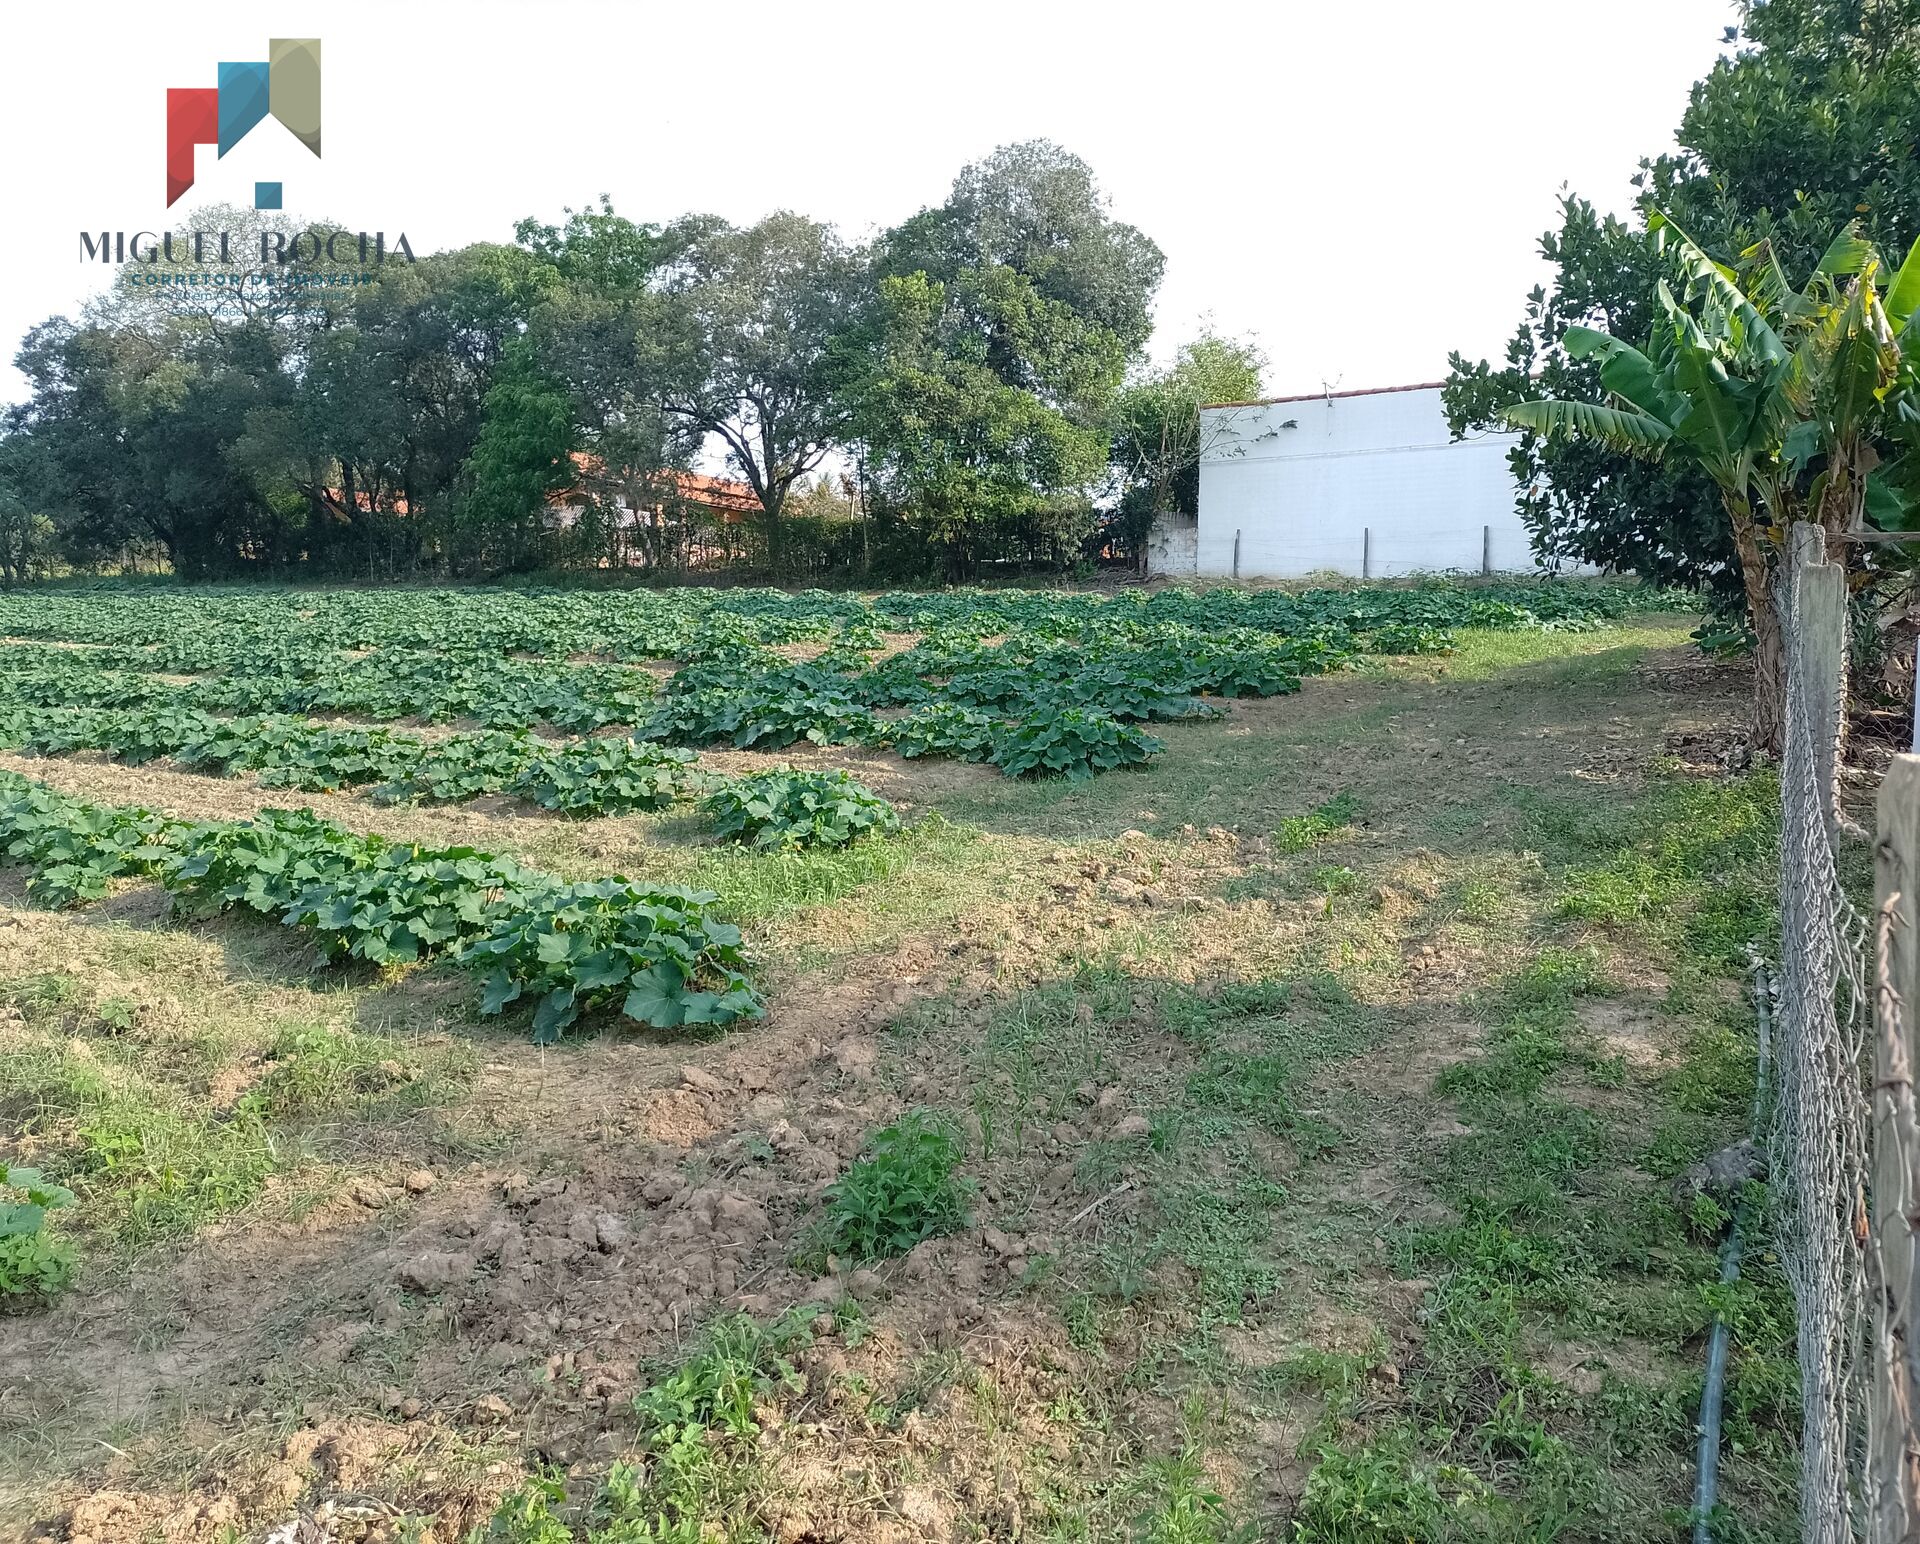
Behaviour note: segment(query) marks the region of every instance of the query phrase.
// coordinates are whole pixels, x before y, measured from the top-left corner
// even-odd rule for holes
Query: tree
[[[48,517],[34,507],[37,478],[32,444],[24,436],[0,434],[0,578],[9,586],[20,584],[36,573],[44,571],[54,553],[54,526]]]
[[[789,212],[779,212],[744,230],[707,220],[699,221],[665,286],[666,303],[654,316],[661,328],[650,349],[644,337],[642,368],[661,385],[663,410],[724,443],[729,464],[747,483],[763,508],[771,564],[780,568],[780,517],[790,489],[820,466],[848,429],[849,402],[838,374],[840,353],[834,344],[854,313],[864,281],[864,257],[845,247],[831,227]]]
[[[985,275],[968,275],[950,287],[921,274],[883,279],[880,288],[881,330],[872,364],[862,383],[859,409],[870,477],[893,507],[910,512],[926,538],[944,549],[950,575],[963,578],[975,569],[986,536],[1023,517],[1073,515],[1063,496],[1092,484],[1106,459],[1106,438],[1100,425],[1077,420],[1036,393],[1008,383],[989,363],[988,333],[1003,326],[1036,346],[1028,363],[1044,379],[1050,364],[1072,371],[1078,326],[1062,306],[1041,300],[1019,276],[1001,268]]]
[[[564,228],[522,220],[516,239],[551,269],[556,279],[529,316],[526,338],[542,375],[566,390],[584,463],[570,500],[579,510],[566,544],[571,553],[669,567],[687,558],[693,535],[676,475],[692,465],[708,433],[664,405],[699,362],[698,350],[667,346],[676,319],[663,287],[692,243],[713,231],[718,221],[686,219],[667,229],[626,220],[603,195],[599,211],[570,211]]]
[[[507,569],[529,567],[539,554],[549,496],[573,483],[579,474],[571,458],[577,436],[571,404],[563,388],[539,369],[523,340],[515,341],[493,378],[485,396],[482,425],[463,467],[458,525],[482,559]]]
[[[1694,89],[1677,134],[1678,152],[1640,163],[1644,207],[1661,207],[1723,264],[1764,242],[1788,273],[1810,269],[1841,222],[1859,217],[1869,241],[1899,252],[1920,232],[1920,163],[1911,155],[1920,127],[1920,0],[1746,0],[1734,47]],[[1520,507],[1540,555],[1630,569],[1655,582],[1707,585],[1727,608],[1744,609],[1747,589],[1715,486],[1694,464],[1678,457],[1643,463],[1594,440],[1527,436],[1512,453]],[[1655,286],[1665,261],[1644,220],[1603,218],[1583,199],[1567,196],[1558,228],[1542,237],[1541,251],[1554,270],[1550,283],[1532,293],[1502,365],[1452,356],[1446,401],[1454,433],[1498,427],[1504,405],[1525,394],[1601,402],[1597,363],[1557,348],[1568,326],[1589,326],[1623,338],[1645,338],[1656,324]]]
[[[1151,331],[1150,305],[1164,272],[1164,254],[1142,231],[1114,219],[1087,163],[1046,139],[1001,146],[984,160],[961,169],[943,206],[922,211],[888,234],[883,243],[883,271],[894,275],[920,271],[947,282],[964,272],[1004,267],[1023,275],[1041,298],[1061,305],[1084,324],[1110,335],[1126,359],[1143,350]]]
[[[878,242],[876,303],[862,330],[847,340],[855,429],[877,504],[903,513],[945,550],[949,573],[964,576],[996,542],[1075,556],[1091,523],[1091,493],[1107,461],[1107,428],[1114,395],[1148,334],[1150,302],[1164,263],[1159,250],[1138,231],[1111,218],[1084,162],[1043,141],[1004,148],[960,174],[946,203],[912,217]]]
[[[1912,436],[1906,413],[1913,370],[1901,347],[1909,318],[1920,302],[1920,241],[1884,289],[1881,257],[1856,224],[1842,227],[1802,288],[1793,288],[1769,242],[1750,248],[1738,273],[1716,261],[1658,213],[1652,228],[1674,251],[1686,280],[1685,303],[1661,281],[1656,291],[1662,317],[1644,351],[1602,331],[1575,326],[1562,339],[1569,357],[1595,361],[1608,404],[1559,399],[1517,401],[1504,412],[1509,423],[1544,435],[1571,435],[1652,460],[1683,454],[1718,488],[1744,585],[1747,614],[1755,639],[1754,741],[1769,752],[1780,749],[1785,644],[1772,581],[1791,523],[1805,513],[1835,539],[1862,530],[1870,505],[1905,527],[1909,503],[1901,483],[1881,470],[1881,448]],[[1849,562],[1845,541],[1829,541],[1830,557]]]
[[[1203,405],[1253,400],[1261,396],[1264,356],[1253,344],[1205,333],[1181,347],[1170,367],[1144,375],[1121,391],[1114,405],[1111,429],[1111,462],[1123,481],[1113,534],[1137,559],[1153,520],[1170,513],[1197,514],[1199,466],[1205,448],[1200,410]]]

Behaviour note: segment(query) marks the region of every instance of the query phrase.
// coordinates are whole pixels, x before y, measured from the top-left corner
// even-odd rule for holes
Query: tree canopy
[[[875,560],[905,572],[977,573],[985,562],[1074,562],[1092,537],[1095,507],[1122,495],[1109,469],[1115,404],[1144,357],[1163,257],[1147,236],[1113,217],[1089,167],[1056,145],[1038,141],[1005,147],[959,173],[947,197],[861,247],[807,216],[784,210],[742,227],[706,214],[636,222],[608,200],[516,224],[512,240],[405,259],[328,261],[310,238],[274,283],[235,288],[151,283],[157,263],[136,256],[77,318],[54,317],[30,333],[17,356],[31,393],[0,422],[0,495],[43,521],[35,550],[83,567],[147,553],[192,576],[305,567],[376,577],[422,570],[493,572],[569,562],[670,564],[715,551],[794,573]],[[213,208],[194,224],[234,231],[236,251],[297,233],[282,215]],[[694,475],[734,479],[742,494]]]

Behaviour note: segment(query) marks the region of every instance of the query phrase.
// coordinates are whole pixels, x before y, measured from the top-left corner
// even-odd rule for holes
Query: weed
[[[1470,1506],[1486,1495],[1486,1485],[1466,1467],[1423,1459],[1418,1435],[1404,1423],[1393,1423],[1371,1440],[1351,1449],[1324,1448],[1301,1497],[1293,1536],[1304,1544],[1402,1544],[1457,1536]]]
[[[1329,901],[1352,894],[1358,888],[1359,876],[1352,868],[1344,865],[1321,865],[1308,876],[1311,888],[1325,895]]]
[[[1272,840],[1276,850],[1285,853],[1300,853],[1344,831],[1353,824],[1359,813],[1359,802],[1352,794],[1344,792],[1322,803],[1306,814],[1284,818],[1273,831]]]
[[[783,1353],[802,1333],[790,1319],[765,1329],[745,1316],[730,1316],[708,1326],[699,1350],[685,1363],[634,1398],[647,1453],[642,1461],[617,1463],[578,1501],[570,1500],[565,1477],[553,1471],[533,1475],[505,1497],[472,1544],[702,1544],[711,1539],[758,1540],[766,1536],[753,1515],[754,1444],[760,1433],[756,1402],[805,1386]]]
[[[925,1239],[965,1226],[971,1185],[955,1174],[962,1156],[958,1132],[950,1121],[912,1111],[896,1123],[871,1135],[862,1154],[827,1192],[822,1247],[831,1255],[861,1262],[904,1253]]]
[[[1778,804],[1778,783],[1771,772],[1758,772],[1719,783],[1677,778],[1661,786],[1625,832],[1615,830],[1581,844],[1608,855],[1568,873],[1562,914],[1624,929],[1722,967],[1742,964],[1749,942],[1771,931]]]
[[[71,1206],[75,1198],[70,1190],[47,1181],[37,1169],[0,1164],[0,1308],[13,1309],[41,1304],[64,1288],[73,1277],[74,1263],[71,1246],[48,1229],[48,1213]]]
[[[742,1314],[721,1319],[708,1327],[701,1350],[666,1378],[635,1397],[635,1410],[665,1441],[673,1442],[691,1430],[713,1427],[734,1438],[749,1439],[759,1431],[753,1405],[759,1396],[783,1386],[798,1391],[803,1385],[783,1352],[797,1336],[793,1327],[782,1323],[769,1332]]]
[[[1227,1544],[1227,1540],[1250,1539],[1253,1535],[1232,1525],[1224,1497],[1215,1490],[1206,1475],[1197,1446],[1189,1443],[1178,1456],[1154,1461],[1147,1466],[1145,1485],[1155,1493],[1151,1507],[1136,1519],[1134,1536],[1144,1544]]]

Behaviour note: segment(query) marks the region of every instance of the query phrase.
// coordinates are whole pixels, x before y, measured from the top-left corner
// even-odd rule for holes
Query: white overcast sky
[[[322,38],[324,157],[318,161],[270,119],[225,159],[201,150],[197,184],[173,214],[203,199],[250,203],[255,177],[284,181],[288,211],[407,236],[417,252],[510,235],[514,220],[611,195],[622,214],[654,221],[699,209],[740,222],[789,206],[863,236],[943,198],[956,169],[1004,142],[1046,136],[1089,161],[1119,216],[1146,230],[1168,255],[1154,347],[1163,356],[1201,325],[1255,337],[1270,356],[1269,390],[1283,394],[1439,379],[1449,350],[1497,354],[1543,268],[1535,247],[1563,183],[1610,209],[1628,210],[1637,158],[1669,147],[1691,83],[1711,66],[1735,12],[1728,0],[1345,0],[1257,0],[1157,7],[1005,0],[918,6],[791,0],[705,5],[582,0],[323,0],[0,2],[0,110],[8,236],[0,251],[0,399],[24,393],[10,358],[27,327],[77,305],[103,278],[79,260],[78,231],[164,229],[164,90],[213,83],[217,61],[264,59],[270,35]]]

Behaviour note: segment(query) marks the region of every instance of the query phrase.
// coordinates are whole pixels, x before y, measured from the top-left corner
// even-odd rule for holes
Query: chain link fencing
[[[1865,1534],[1866,1396],[1870,1370],[1867,1253],[1869,1230],[1868,1134],[1872,1117],[1866,1062],[1873,1024],[1872,928],[1842,889],[1835,858],[1838,813],[1834,778],[1843,676],[1832,667],[1839,656],[1822,630],[1844,640],[1845,602],[1843,574],[1837,597],[1811,571],[1828,566],[1797,561],[1787,567],[1781,597],[1786,639],[1786,684],[1781,763],[1780,946],[1775,1021],[1778,1091],[1768,1145],[1775,1227],[1796,1306],[1802,1395],[1802,1536],[1806,1544],[1845,1544]]]

